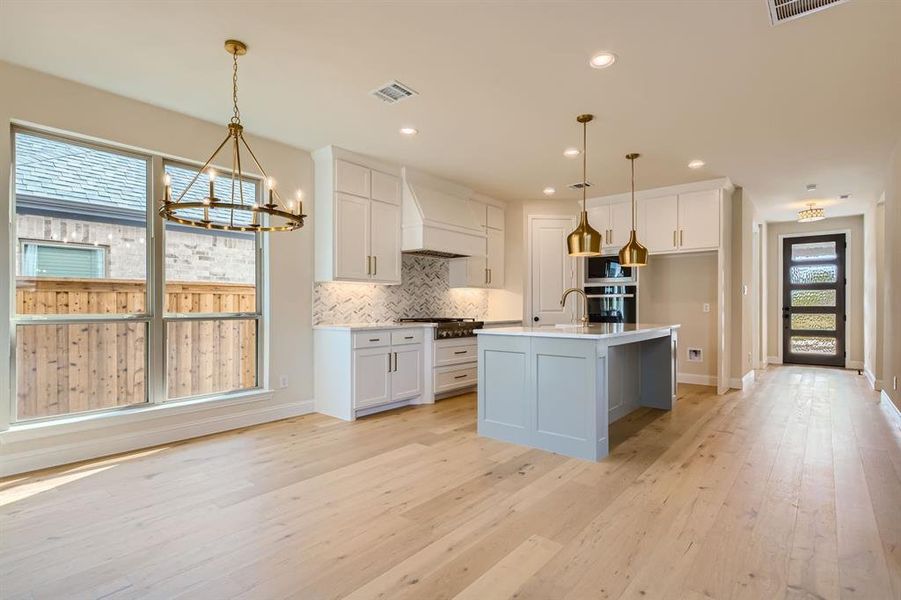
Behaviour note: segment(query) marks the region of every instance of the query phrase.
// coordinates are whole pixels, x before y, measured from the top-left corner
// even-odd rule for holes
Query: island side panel
[[[640,402],[641,406],[667,410],[671,410],[674,404],[676,395],[675,381],[676,373],[676,361],[675,332],[669,336],[642,341],[640,345],[641,353],[641,389]]]
[[[644,342],[611,345],[606,349],[608,367],[607,390],[607,404],[610,423],[617,421],[640,407],[641,381],[640,371],[641,365],[641,346]]]
[[[478,382],[478,408],[477,431],[481,435],[524,445],[532,445],[530,432],[532,393],[530,383],[530,338],[525,336],[480,336],[478,338],[478,364],[477,368]]]
[[[606,438],[606,432],[599,435],[597,430],[599,403],[597,372],[598,358],[596,340],[557,339],[544,337],[534,337],[532,341],[532,385],[534,392],[534,406],[532,426],[534,446],[566,455],[593,460],[599,460],[597,440],[601,437]]]

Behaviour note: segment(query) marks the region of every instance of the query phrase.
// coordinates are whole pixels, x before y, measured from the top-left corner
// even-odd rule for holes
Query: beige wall
[[[223,106],[223,123],[211,123],[27,69],[0,62],[0,121],[5,129],[0,144],[0,213],[7,214],[9,204],[10,150],[8,123],[18,121],[194,161],[204,161],[224,136],[227,104]],[[275,402],[312,399],[312,353],[311,298],[313,235],[311,226],[297,232],[272,234],[269,247],[270,303],[269,355],[272,380],[277,383],[281,375],[289,376],[289,387],[276,391]],[[313,183],[311,155],[306,151],[247,135],[257,156],[277,180],[281,189],[292,192],[299,188],[311,195]],[[9,228],[3,227],[0,231],[0,281],[10,282],[10,257]],[[0,394],[9,395],[9,371],[4,368],[0,370]],[[6,319],[0,329],[0,347],[10,347]],[[0,295],[0,314],[9,314],[9,293]]]
[[[780,288],[779,281],[782,274],[780,244],[780,236],[799,234],[804,235],[814,235],[819,233],[848,231],[846,259],[847,287],[848,298],[846,332],[848,336],[847,359],[853,365],[863,366],[864,354],[863,298],[864,286],[864,224],[862,215],[848,217],[830,218],[813,223],[781,222],[772,222],[767,225],[767,305],[768,339],[767,344],[769,357],[781,356],[780,345],[782,326]]]
[[[717,280],[718,258],[716,252],[678,255],[654,255],[649,258],[648,266],[642,268],[640,274],[639,321],[653,323],[680,323],[678,373],[706,377],[711,383],[716,379],[718,366],[717,335]],[[703,363],[687,362],[688,347],[703,349]],[[710,313],[703,312],[703,303],[710,303]]]
[[[754,278],[755,270],[754,265],[759,256],[755,254],[754,241],[754,232],[756,225],[756,211],[753,203],[747,193],[741,187],[735,187],[732,198],[732,244],[731,271],[733,280],[732,291],[732,322],[742,326],[731,328],[731,378],[738,381],[753,368],[754,326],[758,320],[756,315],[758,286]]]
[[[882,365],[883,390],[890,398],[896,407],[901,411],[901,139],[900,139],[888,164],[884,209],[884,285],[884,330],[886,334],[884,339]],[[892,384],[897,380],[897,385]]]

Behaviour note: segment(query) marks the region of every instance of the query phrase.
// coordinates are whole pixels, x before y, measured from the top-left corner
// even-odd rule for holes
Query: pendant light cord
[[[587,121],[583,123],[583,183],[582,187],[583,199],[583,212],[587,211],[586,206],[587,173]]]
[[[632,214],[632,230],[635,231],[636,211],[636,207],[634,195],[635,194],[634,171],[634,162],[635,158],[634,157],[630,159],[631,165],[631,192]]]

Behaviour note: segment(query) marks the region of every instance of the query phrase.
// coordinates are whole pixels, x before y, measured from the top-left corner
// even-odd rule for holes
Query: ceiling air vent
[[[586,181],[582,182],[578,182],[570,184],[567,186],[569,189],[578,190],[585,188],[590,188],[592,185],[590,181]]]
[[[793,20],[845,2],[848,0],[767,0],[771,21],[773,25],[783,22]]]
[[[393,104],[418,94],[415,90],[395,80],[393,80],[370,92],[375,97],[389,104]]]

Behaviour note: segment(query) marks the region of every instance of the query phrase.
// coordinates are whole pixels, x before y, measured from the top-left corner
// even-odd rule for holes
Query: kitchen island
[[[640,407],[671,410],[676,396],[677,325],[637,324],[594,324],[587,326],[504,327],[478,330],[478,433],[488,437],[547,450],[574,457],[597,461],[606,457],[609,451],[609,424]]]

